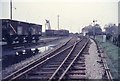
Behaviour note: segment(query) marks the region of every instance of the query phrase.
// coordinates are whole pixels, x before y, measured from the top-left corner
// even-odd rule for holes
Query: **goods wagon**
[[[46,36],[54,36],[54,31],[56,30],[46,30],[45,32]]]
[[[69,36],[69,31],[67,30],[46,30],[46,36]]]
[[[69,31],[67,30],[58,30],[59,34],[57,35],[62,36],[68,36],[69,35]]]
[[[40,36],[41,36],[42,32],[42,25],[40,25],[32,23],[24,22],[15,20],[5,19],[0,19],[1,22],[2,20],[2,41],[7,42],[7,44],[19,43],[32,42],[34,40],[37,42],[38,41]]]

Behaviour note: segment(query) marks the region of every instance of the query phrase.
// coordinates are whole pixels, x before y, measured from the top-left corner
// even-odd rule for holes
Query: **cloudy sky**
[[[71,31],[69,32],[79,32],[83,27],[88,25],[91,24],[94,19],[98,21],[97,24],[98,22],[101,26],[103,28],[105,24],[112,23],[113,23],[117,24],[118,20],[118,0],[12,0],[13,2],[13,18],[14,20],[18,20],[30,22],[40,24],[44,25],[43,26],[43,32],[45,29],[45,19],[46,19],[50,20],[51,28],[53,29],[57,29],[57,16],[59,13],[60,17],[60,29],[67,29]],[[10,8],[9,1],[11,0],[0,0],[0,13],[1,11],[0,16],[2,18],[10,18]]]

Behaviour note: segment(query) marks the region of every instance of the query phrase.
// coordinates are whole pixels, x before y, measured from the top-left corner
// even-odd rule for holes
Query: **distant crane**
[[[51,30],[50,21],[46,19],[45,28],[46,29]]]

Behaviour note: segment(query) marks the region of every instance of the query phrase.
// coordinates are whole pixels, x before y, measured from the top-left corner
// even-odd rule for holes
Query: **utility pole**
[[[59,15],[57,16],[58,18],[58,31],[59,29]]]
[[[10,18],[12,21],[12,0],[10,0]]]

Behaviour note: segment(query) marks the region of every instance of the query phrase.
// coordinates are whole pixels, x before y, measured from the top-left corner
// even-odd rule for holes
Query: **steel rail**
[[[39,66],[44,63],[48,61],[50,59],[51,59],[57,55],[67,50],[72,47],[72,45],[67,48],[57,53],[58,54],[53,55],[39,63],[32,67],[28,69],[16,76],[12,78],[12,80],[17,78],[26,73],[30,71],[38,66]]]
[[[51,81],[55,76],[63,65],[67,60],[68,58],[72,53],[78,43],[83,40],[83,39],[77,42],[75,42],[75,43],[68,55],[66,57],[60,65],[52,75],[49,79],[48,81]]]
[[[58,53],[48,58],[47,55],[48,55],[54,52],[54,51],[50,53],[48,53],[47,55],[44,56],[45,56],[37,60],[32,62],[31,63],[7,76],[7,77],[4,78],[3,81],[5,79],[9,80],[10,81],[14,79],[15,79],[26,73],[27,72],[33,69],[34,68],[41,64],[47,61],[48,60],[53,57],[70,48],[70,47],[72,47],[72,45],[57,53]],[[36,62],[42,59],[43,58],[46,57],[47,59],[44,60],[33,67],[32,67],[29,70],[28,67],[29,67]],[[56,51],[56,50],[59,50],[60,48],[66,45],[72,38],[65,43],[62,46],[55,50]],[[27,68],[28,70],[26,70]],[[23,71],[21,72],[21,71]],[[25,70],[25,71],[24,70]],[[23,72],[24,71],[24,72]]]
[[[86,46],[89,40],[84,44],[84,46],[82,48],[72,61],[63,73],[59,78],[58,81],[62,80],[62,79],[67,72],[73,64],[78,57],[82,52]]]
[[[108,81],[113,81],[113,79],[112,75],[108,66],[105,58],[102,57],[106,57],[102,54],[105,53],[103,51],[101,52],[98,41],[95,40],[95,39],[91,39],[95,41],[93,42],[95,42],[97,46],[97,50],[99,50],[101,55],[103,64],[105,71]],[[102,46],[101,48],[103,49]]]
[[[105,59],[103,59],[103,64],[105,71],[108,81],[113,81],[113,77],[112,76],[109,68],[108,67],[107,63]]]

